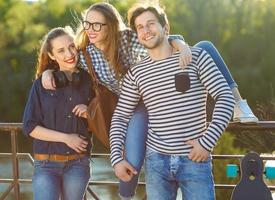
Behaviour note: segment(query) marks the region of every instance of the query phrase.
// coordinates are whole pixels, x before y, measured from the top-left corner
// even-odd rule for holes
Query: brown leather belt
[[[87,155],[85,154],[79,154],[67,155],[51,154],[34,154],[34,158],[37,160],[46,160],[60,162],[65,162],[69,161],[76,160],[85,156]]]

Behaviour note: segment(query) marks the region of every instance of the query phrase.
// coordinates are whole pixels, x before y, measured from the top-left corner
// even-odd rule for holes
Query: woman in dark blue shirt
[[[77,67],[78,59],[78,54],[74,43],[72,31],[65,28],[54,28],[45,36],[39,54],[36,75],[36,79],[33,84],[25,110],[23,120],[23,133],[27,136],[33,139],[33,147],[35,162],[35,166],[33,180],[34,200],[58,200],[62,194],[63,200],[80,200],[82,199],[90,177],[90,169],[89,158],[91,147],[91,141],[90,134],[87,129],[86,114],[88,104],[93,95],[91,87],[91,82],[89,74],[83,70]],[[48,69],[55,69],[54,75],[57,86],[57,90],[47,90],[42,87],[41,80],[41,74]]]

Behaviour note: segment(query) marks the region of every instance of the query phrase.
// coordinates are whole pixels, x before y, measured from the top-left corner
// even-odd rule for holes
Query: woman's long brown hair
[[[124,27],[125,29],[125,25],[123,22],[121,17],[116,9],[110,4],[103,2],[99,3],[97,3],[90,6],[82,15],[83,20],[85,20],[88,13],[89,12],[93,10],[99,12],[105,17],[107,26],[108,28],[108,32],[107,37],[104,44],[105,49],[103,51],[105,58],[109,62],[109,66],[114,69],[115,73],[118,78],[122,72],[123,72],[120,60],[119,49],[120,32]],[[80,22],[79,25],[77,32],[76,39],[76,45],[79,50],[85,50],[89,43],[89,40],[87,35]]]

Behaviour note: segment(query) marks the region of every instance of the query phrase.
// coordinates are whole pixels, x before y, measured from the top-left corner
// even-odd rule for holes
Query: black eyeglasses
[[[104,27],[106,24],[98,22],[91,23],[88,21],[84,21],[83,20],[82,25],[84,29],[85,30],[89,30],[89,29],[92,25],[92,29],[97,32],[101,31],[103,25]]]

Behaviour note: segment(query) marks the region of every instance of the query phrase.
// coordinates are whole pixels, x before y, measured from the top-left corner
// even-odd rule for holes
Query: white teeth
[[[97,36],[95,35],[90,34],[89,37],[91,38],[95,38]]]
[[[65,61],[68,63],[73,63],[75,59],[73,57],[72,59]]]
[[[144,40],[147,41],[153,38],[155,36],[147,36],[149,37],[145,37]]]

